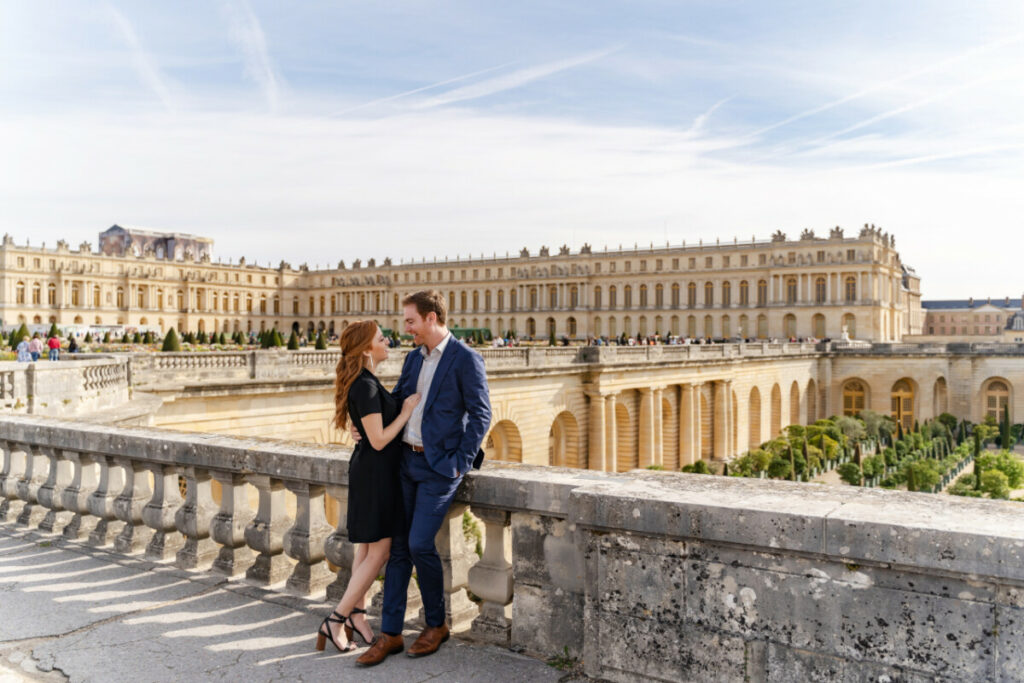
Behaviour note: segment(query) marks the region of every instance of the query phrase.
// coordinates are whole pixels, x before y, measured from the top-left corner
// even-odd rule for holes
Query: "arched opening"
[[[549,432],[549,464],[554,466],[578,468],[580,464],[579,441],[579,429],[577,420],[570,411],[562,411],[555,419]]]
[[[856,317],[851,313],[847,313],[843,315],[842,322],[842,326],[848,337],[852,339],[856,337]]]
[[[797,334],[796,316],[793,314],[785,314],[783,321],[783,335],[787,338],[796,338]]]
[[[756,386],[751,388],[748,403],[748,423],[749,427],[748,436],[748,450],[756,448],[762,442],[761,423],[761,399],[759,390]]]
[[[615,411],[616,429],[616,471],[623,472],[636,468],[638,463],[637,435],[636,428],[624,401],[632,401],[632,394],[623,392],[616,403]]]
[[[570,338],[575,338],[577,335],[577,321],[575,317],[569,317],[567,321],[567,333]]]
[[[769,333],[767,315],[761,314],[757,318],[757,337],[760,339],[768,339]]]
[[[492,427],[486,439],[484,448],[486,457],[495,460],[518,462],[522,462],[522,440],[519,430],[512,421],[506,419],[500,421]]]
[[[770,438],[774,438],[781,433],[782,425],[782,413],[781,415],[782,404],[781,389],[777,383],[773,385],[771,393],[771,412],[770,425],[771,433]]]
[[[864,410],[867,404],[867,395],[866,384],[862,381],[858,379],[852,379],[845,382],[842,387],[842,397],[843,415],[852,416],[856,416]]]
[[[935,380],[933,391],[933,418],[948,410],[948,389],[946,381],[944,377],[940,377]]]
[[[817,390],[815,381],[811,378],[808,382],[806,389],[806,408],[807,414],[806,416],[807,424],[812,424],[818,419],[817,414],[817,398],[816,394]]]
[[[800,412],[800,389],[799,384],[795,381],[792,382],[790,392],[790,411],[789,420],[790,424],[802,424],[802,420]]]
[[[527,335],[532,338],[536,336],[536,322],[534,318],[531,317],[526,320],[526,327]]]
[[[554,318],[549,317],[546,322],[546,326],[547,332],[548,337],[553,337],[556,333],[556,324]]]
[[[825,315],[818,313],[813,316],[812,321],[813,336],[819,339],[823,339],[826,335],[826,326]]]
[[[891,395],[891,414],[894,420],[902,424],[905,433],[913,429],[915,419],[914,390],[909,380],[905,379],[900,379],[892,386]]]
[[[985,416],[991,416],[998,421],[1002,420],[1004,412],[1010,408],[1011,404],[1011,395],[1009,383],[1000,378],[994,378],[986,381],[983,387],[983,404],[985,412]]]

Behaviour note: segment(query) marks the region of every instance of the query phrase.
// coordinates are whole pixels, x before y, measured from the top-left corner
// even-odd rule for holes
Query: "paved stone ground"
[[[416,660],[399,653],[373,669],[358,669],[353,662],[363,649],[342,655],[330,649],[320,654],[313,649],[317,627],[328,606],[199,573],[193,573],[0,526],[0,683],[25,680],[40,681],[154,682],[159,681],[355,681],[557,681],[568,676],[540,661],[501,648],[452,639],[433,656]],[[406,630],[407,644],[416,631]]]

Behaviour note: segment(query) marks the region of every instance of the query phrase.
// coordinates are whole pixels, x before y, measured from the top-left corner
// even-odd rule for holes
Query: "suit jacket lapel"
[[[440,360],[430,385],[424,409],[424,413],[429,407],[438,394],[443,378],[452,364],[453,358],[457,351],[455,347],[459,342],[453,336],[450,340]]]

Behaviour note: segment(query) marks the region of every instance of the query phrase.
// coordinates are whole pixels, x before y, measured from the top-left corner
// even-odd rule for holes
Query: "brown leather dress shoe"
[[[447,623],[437,627],[428,627],[423,630],[417,639],[407,652],[408,657],[420,657],[432,654],[438,650],[441,644],[449,639],[450,633]]]
[[[382,662],[387,656],[403,651],[404,647],[404,641],[401,635],[389,635],[382,632],[365,653],[360,656],[356,661],[357,664],[363,666],[373,666]]]

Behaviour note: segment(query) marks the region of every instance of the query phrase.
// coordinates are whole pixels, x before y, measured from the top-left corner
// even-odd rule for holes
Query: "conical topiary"
[[[51,327],[48,333],[48,337],[59,337],[59,331],[55,322],[51,323]]]
[[[226,345],[226,339],[224,334],[222,330],[219,334],[218,341],[219,345]]]
[[[29,338],[29,333],[26,325],[24,323],[11,335],[10,342],[10,348],[15,349],[22,340]]]
[[[294,330],[293,330],[290,336],[286,347],[290,350],[299,350],[299,343],[297,335]]]
[[[273,346],[278,348],[283,347],[285,343],[280,331],[274,328],[273,333]]]
[[[146,344],[150,344],[154,343],[154,339],[152,331],[146,331],[142,341]]]
[[[84,339],[84,343],[91,343],[93,340],[91,333],[91,332],[87,331],[87,333]]]
[[[135,344],[141,344],[142,342],[142,337],[139,332],[135,332],[132,338],[132,343]]]
[[[171,327],[164,339],[162,347],[162,352],[181,352],[181,347],[178,336],[174,328]]]
[[[326,350],[327,346],[324,336],[322,331],[318,333],[315,343],[315,349],[320,350]]]
[[[102,340],[104,344],[109,343],[110,343],[111,339],[110,331],[106,331],[104,335]]]

